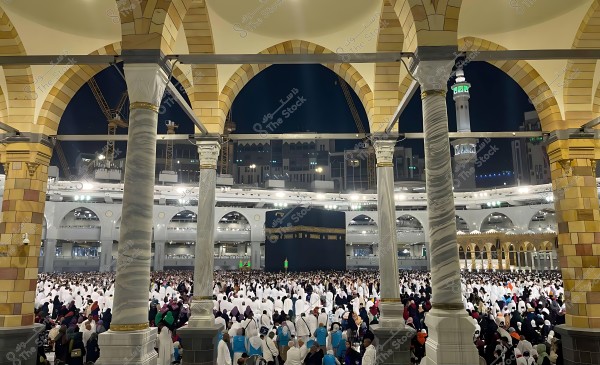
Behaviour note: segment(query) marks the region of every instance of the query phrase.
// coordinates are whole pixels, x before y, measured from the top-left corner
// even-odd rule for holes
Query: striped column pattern
[[[415,71],[415,75],[421,86],[422,94],[423,122],[426,171],[426,187],[428,207],[428,239],[430,247],[429,263],[431,268],[432,300],[432,309],[426,317],[429,335],[426,345],[426,358],[424,363],[428,365],[452,365],[475,364],[479,362],[477,351],[472,341],[475,328],[471,318],[466,314],[461,295],[460,269],[456,231],[456,217],[454,204],[452,170],[448,129],[448,120],[446,104],[447,82],[453,63],[446,61],[420,61]]]
[[[377,159],[377,195],[379,231],[379,264],[381,279],[381,300],[384,302],[399,302],[400,295],[399,290],[397,242],[394,193],[393,162],[395,144],[395,140],[379,140],[374,143],[375,152]]]
[[[552,142],[548,147],[551,166],[552,183],[558,227],[559,259],[564,282],[566,307],[566,325],[577,328],[594,329],[600,328],[600,210],[596,184],[595,171],[596,160],[600,158],[600,140],[571,139]]]
[[[214,220],[216,200],[216,170],[220,147],[219,141],[200,141],[198,145],[200,160],[200,172],[197,225],[197,236],[195,248],[194,269],[194,289],[191,307],[191,316],[187,327],[200,328],[214,327],[213,304],[212,298],[214,263],[214,235],[215,227]]]
[[[453,309],[463,308],[460,292],[460,269],[457,244],[452,172],[448,134],[448,121],[446,105],[446,90],[427,89],[422,86],[424,90],[422,94],[424,139],[426,168],[426,189],[427,193],[431,271],[433,296],[431,305]]]
[[[47,184],[48,167],[51,154],[50,148],[44,145],[29,143],[8,144],[1,153],[6,177],[2,206],[0,229],[0,327],[14,327],[31,326],[34,322],[34,300],[37,281],[38,267]],[[24,246],[24,237],[26,233],[29,243]]]
[[[156,154],[156,140],[159,103],[164,92],[167,76],[158,65],[150,64],[141,65],[125,65],[125,72],[130,98],[130,118],[123,195],[122,216],[116,273],[113,320],[110,330],[117,331],[130,331],[148,328],[147,308],[148,304],[148,290],[150,282],[151,252]]]

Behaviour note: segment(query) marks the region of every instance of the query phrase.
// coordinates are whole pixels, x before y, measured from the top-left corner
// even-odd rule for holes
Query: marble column
[[[517,255],[517,271],[520,271],[521,269],[521,260],[520,258],[521,256],[519,252]]]
[[[163,271],[164,269],[165,257],[166,256],[165,252],[165,248],[166,242],[164,241],[155,241],[154,244],[154,256],[153,265],[154,271]]]
[[[56,247],[57,239],[46,239],[44,243],[44,249],[43,268],[43,272],[50,273],[54,271],[54,263],[56,255]]]
[[[448,119],[446,103],[447,85],[453,62],[443,61],[419,61],[414,74],[421,85],[422,99],[426,176],[426,187],[428,206],[428,236],[431,248],[430,252],[432,292],[432,310],[426,315],[426,321],[429,331],[429,336],[426,345],[426,357],[423,363],[429,365],[458,365],[479,363],[479,356],[472,339],[475,328],[473,321],[468,315],[462,302],[459,259],[456,232],[456,220],[453,190],[453,181],[448,130]]]
[[[191,316],[186,327],[179,329],[178,333],[186,344],[186,365],[214,364],[216,360],[215,354],[217,333],[222,329],[220,325],[215,325],[213,311],[214,238],[215,228],[216,180],[216,173],[217,161],[219,156],[220,144],[218,140],[208,140],[198,142],[200,165],[200,171],[198,205],[197,234],[195,249],[193,294],[191,308]]]
[[[110,272],[113,270],[112,265],[112,253],[113,239],[107,239],[105,240],[101,240],[101,244],[100,267],[100,272]]]
[[[374,142],[377,164],[377,194],[378,216],[379,252],[380,286],[380,304],[381,316],[379,325],[373,325],[372,330],[376,337],[377,353],[377,362],[383,364],[410,364],[410,341],[416,332],[410,328],[405,326],[403,318],[403,306],[400,300],[398,265],[398,252],[396,224],[393,163],[394,152],[396,141],[380,138]]]
[[[261,269],[261,255],[262,257],[261,248],[261,242],[259,241],[252,241],[251,244],[251,269],[253,270],[257,270]]]
[[[102,350],[98,365],[114,365],[128,363],[139,365],[156,364],[157,356],[154,347],[157,334],[156,328],[149,328],[148,317],[148,290],[150,283],[151,253],[156,155],[156,138],[159,106],[168,79],[166,74],[158,64],[125,64],[124,68],[130,103],[130,112],[122,210],[122,222],[119,241],[113,309],[113,319],[110,330],[99,336],[99,345]]]

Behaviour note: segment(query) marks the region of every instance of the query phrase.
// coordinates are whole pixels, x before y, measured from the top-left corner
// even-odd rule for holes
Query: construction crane
[[[374,149],[371,145],[367,143],[369,139],[364,139],[364,144],[367,149],[367,189],[374,189],[376,186],[376,159]],[[351,94],[345,81],[338,75],[338,82],[342,90],[356,125],[359,134],[366,134],[361,120],[355,105]]]
[[[93,77],[88,80],[88,84],[107,120],[108,128],[108,138],[105,150],[105,160],[108,166],[114,161],[115,142],[112,136],[116,135],[116,131],[118,127],[123,128],[129,127],[124,114],[124,107],[128,99],[128,95],[126,91],[122,94],[120,101],[115,109],[110,108],[99,87],[94,78]]]
[[[224,131],[222,138],[221,151],[220,150],[219,172],[221,175],[225,175],[229,174],[229,157],[231,142],[229,134],[235,131],[236,125],[232,120],[232,114],[231,110],[230,110],[226,119]]]
[[[54,139],[54,152],[56,152],[56,154],[59,160],[63,174],[69,181],[73,180],[73,176],[71,172],[65,155],[59,140],[58,139]]]
[[[166,149],[165,164],[165,171],[173,171],[173,156],[174,140],[167,139]],[[170,135],[175,134],[175,131],[179,126],[172,121],[168,119],[165,123],[167,130],[167,134]]]

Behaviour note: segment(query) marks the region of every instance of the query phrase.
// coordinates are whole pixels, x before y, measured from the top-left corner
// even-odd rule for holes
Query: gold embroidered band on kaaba
[[[265,233],[269,234],[278,233],[310,233],[333,234],[346,234],[346,228],[334,228],[322,227],[300,226],[285,226],[287,227],[267,228],[265,229]]]

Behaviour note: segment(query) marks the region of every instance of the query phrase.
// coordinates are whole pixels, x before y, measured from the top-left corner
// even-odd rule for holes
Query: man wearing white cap
[[[298,347],[293,340],[288,343],[289,348],[287,352],[287,356],[286,365],[302,365],[307,352],[307,350],[302,340],[299,340]]]

